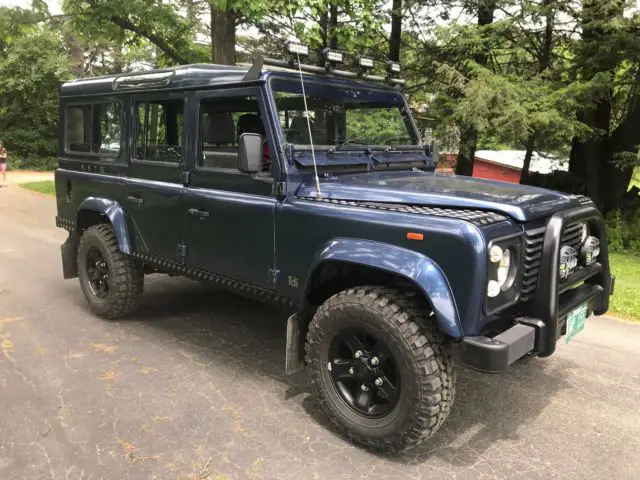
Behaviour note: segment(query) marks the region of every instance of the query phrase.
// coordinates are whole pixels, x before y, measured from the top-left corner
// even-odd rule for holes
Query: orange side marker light
[[[411,232],[407,232],[406,236],[408,240],[415,240],[420,241],[424,240],[424,235],[421,233]]]

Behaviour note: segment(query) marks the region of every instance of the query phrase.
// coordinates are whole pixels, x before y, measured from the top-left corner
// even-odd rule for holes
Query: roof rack
[[[128,89],[143,87],[165,87],[171,84],[176,72],[175,68],[170,69],[163,69],[150,72],[149,71],[135,72],[119,75],[114,78],[112,86],[113,90]]]
[[[398,78],[387,77],[367,74],[362,72],[354,72],[300,63],[299,66],[295,60],[283,60],[270,58],[258,55],[242,80],[247,81],[251,81],[259,79],[264,65],[273,66],[297,71],[299,67],[303,72],[325,75],[330,75],[348,78],[377,82],[383,82],[398,86],[406,85],[406,80]]]

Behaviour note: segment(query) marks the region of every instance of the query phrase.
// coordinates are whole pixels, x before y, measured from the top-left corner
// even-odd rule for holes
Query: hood
[[[321,179],[321,192],[323,197],[332,199],[460,208],[478,209],[502,213],[521,223],[549,216],[558,211],[582,205],[576,196],[529,186],[447,174],[417,171],[403,171],[401,172],[374,172],[342,175]],[[302,183],[295,195],[305,197],[316,197],[315,185],[312,179]]]

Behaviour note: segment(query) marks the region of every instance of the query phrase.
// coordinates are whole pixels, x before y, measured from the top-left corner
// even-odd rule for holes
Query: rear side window
[[[153,101],[137,102],[136,107],[136,117],[137,125],[135,159],[144,160],[166,163],[179,163],[181,158],[183,145],[184,105],[183,100],[167,100],[165,101]]]
[[[67,151],[71,152],[99,154],[107,160],[116,158],[121,150],[122,127],[122,107],[118,102],[111,103],[97,103],[68,106],[65,110],[65,143]]]

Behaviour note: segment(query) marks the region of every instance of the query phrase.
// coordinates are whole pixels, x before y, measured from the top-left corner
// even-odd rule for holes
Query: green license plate
[[[573,337],[575,337],[578,333],[584,329],[586,319],[587,315],[587,307],[586,302],[568,313],[566,323],[566,328],[565,343],[569,343]]]

